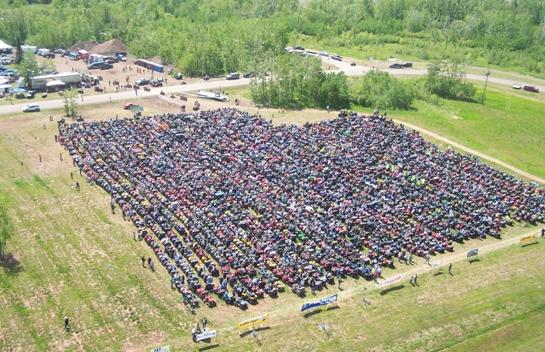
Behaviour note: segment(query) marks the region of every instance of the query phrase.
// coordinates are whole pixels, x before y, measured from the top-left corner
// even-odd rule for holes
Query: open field
[[[133,227],[118,215],[109,213],[109,196],[97,187],[88,186],[73,167],[68,155],[54,140],[56,123],[48,121],[49,112],[0,117],[0,184],[1,196],[7,199],[16,232],[7,249],[20,263],[11,270],[0,270],[0,350],[31,351],[67,350],[74,351],[142,351],[146,348],[169,344],[174,352],[194,349],[188,332],[195,318],[184,307],[175,291],[169,289],[169,275],[161,268],[155,273],[141,267],[139,257],[153,255],[145,243],[132,241]],[[432,262],[441,263],[443,275],[419,262],[414,266],[397,265],[408,274],[419,271],[419,287],[413,288],[405,282],[404,287],[382,295],[373,284],[360,280],[348,280],[343,283],[344,291],[339,292],[340,308],[305,317],[298,313],[301,304],[313,298],[301,299],[290,293],[281,294],[278,299],[266,299],[246,312],[221,304],[215,309],[201,308],[197,314],[209,318],[211,329],[218,329],[218,350],[249,351],[325,350],[420,351],[440,350],[455,351],[494,350],[523,351],[544,349],[545,281],[543,242],[523,248],[513,245],[502,248],[499,240],[488,239],[459,245],[455,253],[434,258]],[[277,123],[301,123],[334,117],[334,113],[316,111],[282,112],[260,109],[259,113]],[[257,341],[251,335],[240,339],[234,328],[236,322],[266,312],[270,312],[272,328],[260,332]],[[121,109],[122,102],[97,106],[83,106],[80,112],[88,118],[130,117],[130,112]],[[177,106],[160,100],[144,99],[142,103],[147,115],[179,110]],[[481,256],[481,261],[469,264],[463,260],[465,251],[471,247],[489,248],[490,252]],[[518,236],[537,232],[537,228],[517,226],[504,233],[504,238],[515,243]],[[62,317],[66,315],[72,318],[73,332],[65,333],[62,329]],[[214,108],[225,104],[201,100],[201,108]],[[454,276],[447,275],[444,265],[454,261]],[[241,109],[258,111],[243,99]],[[361,304],[364,289],[366,298],[372,302],[369,307]],[[318,323],[330,326],[327,334],[319,330]],[[397,119],[412,118],[411,123],[418,124],[414,117],[395,114]],[[230,91],[231,97],[245,95],[243,90]],[[83,186],[79,193],[73,188],[76,180]],[[526,140],[523,135],[516,134],[519,143]],[[502,94],[498,93],[496,104],[501,105]],[[318,295],[337,292],[335,287]],[[526,152],[536,152],[532,147],[524,146]],[[516,103],[518,109],[523,107],[525,100]],[[58,118],[61,112],[54,110],[53,115]],[[446,127],[444,136],[452,137]],[[493,102],[495,92],[488,97]],[[185,103],[190,108],[193,99]],[[438,112],[437,119],[445,117]]]

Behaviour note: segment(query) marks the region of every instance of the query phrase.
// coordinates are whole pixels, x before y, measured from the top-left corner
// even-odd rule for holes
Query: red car
[[[128,110],[132,107],[138,105],[134,103],[127,103],[124,105],[124,109],[127,110]]]

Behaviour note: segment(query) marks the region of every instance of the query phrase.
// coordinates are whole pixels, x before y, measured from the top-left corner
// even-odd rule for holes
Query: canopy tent
[[[0,53],[10,53],[13,48],[13,47],[1,40],[0,41]]]
[[[46,87],[55,87],[64,86],[65,84],[65,83],[59,80],[52,80],[46,83]]]

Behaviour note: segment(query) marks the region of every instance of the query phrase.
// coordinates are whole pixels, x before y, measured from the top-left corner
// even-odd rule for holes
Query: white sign
[[[382,281],[379,283],[379,287],[383,287],[391,284],[395,282],[400,281],[403,277],[402,273],[392,277],[387,278],[386,280]]]
[[[151,349],[150,352],[170,352],[171,350],[170,351],[170,346],[168,345],[166,346],[164,346]]]
[[[205,331],[195,336],[195,340],[198,342],[204,340],[216,337],[217,335],[216,331],[214,330],[208,330],[210,331]]]

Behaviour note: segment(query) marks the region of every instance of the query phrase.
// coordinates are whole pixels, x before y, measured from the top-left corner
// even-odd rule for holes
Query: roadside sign
[[[138,112],[142,112],[144,110],[143,107],[144,106],[138,105],[131,105],[129,108],[130,111],[134,113]]]

